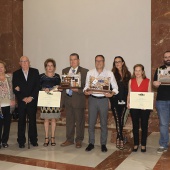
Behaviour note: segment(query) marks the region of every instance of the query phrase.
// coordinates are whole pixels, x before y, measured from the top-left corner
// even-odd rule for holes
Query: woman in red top
[[[146,152],[146,144],[148,129],[148,123],[150,112],[150,110],[136,109],[130,109],[131,117],[132,119],[133,129],[134,145],[133,152],[137,152],[139,144],[139,121],[141,124],[141,128],[142,132],[141,137],[141,152]],[[134,66],[133,70],[133,74],[132,78],[129,82],[129,91],[127,101],[127,107],[130,108],[130,92],[151,92],[151,89],[150,80],[147,78],[146,77],[144,69],[144,66],[140,64],[138,64]]]

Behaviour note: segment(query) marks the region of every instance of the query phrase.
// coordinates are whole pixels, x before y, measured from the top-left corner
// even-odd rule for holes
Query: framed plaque
[[[166,69],[168,68],[164,69],[158,68],[158,81],[161,82],[161,85],[170,85],[170,69]]]
[[[148,109],[153,110],[153,109],[154,93],[152,92],[130,92],[130,108],[133,109]]]
[[[111,92],[110,87],[110,77],[96,77],[98,78],[91,76],[90,75],[89,82],[89,89],[88,87],[87,91],[92,91],[94,93],[107,93]]]
[[[81,75],[80,73],[76,74],[72,74],[73,73],[66,75],[67,74],[61,75],[61,83],[59,87],[57,88],[60,89],[69,89],[80,88],[81,86]]]

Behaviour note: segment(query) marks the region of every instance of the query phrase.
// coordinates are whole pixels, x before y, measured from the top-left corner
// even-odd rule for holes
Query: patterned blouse
[[[12,89],[12,75],[8,74],[5,74],[5,79],[6,77],[5,81],[0,81],[0,98],[1,104],[2,106],[7,104],[8,102],[6,101],[10,100],[8,101],[13,100],[15,100],[15,96]],[[6,103],[3,103],[4,102]]]

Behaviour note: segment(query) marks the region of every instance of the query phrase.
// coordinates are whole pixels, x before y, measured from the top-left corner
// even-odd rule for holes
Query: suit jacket
[[[34,98],[29,104],[29,106],[34,105],[34,106],[37,105],[38,93],[39,93],[40,83],[39,76],[39,72],[38,70],[33,68],[29,68],[29,70],[27,80],[25,78],[22,69],[20,69],[14,72],[13,75],[13,81],[12,79],[13,86],[13,90],[17,98],[18,104],[19,106],[23,107],[25,106],[25,102],[21,101],[26,97],[30,97],[30,96]],[[20,91],[16,91],[14,88],[18,86],[20,89]]]
[[[66,91],[65,89],[62,93],[62,101],[61,103],[62,107],[67,107],[72,106],[74,108],[85,108],[85,96],[83,90],[85,85],[86,79],[86,75],[88,71],[88,69],[83,68],[79,66],[76,73],[80,73],[81,75],[81,88],[78,89],[78,92],[73,92],[72,97],[67,96]],[[71,67],[68,67],[62,70],[62,74],[68,74]]]

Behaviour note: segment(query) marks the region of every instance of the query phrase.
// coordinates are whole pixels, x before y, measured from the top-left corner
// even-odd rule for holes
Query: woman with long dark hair
[[[123,149],[124,149],[123,129],[124,117],[127,107],[126,108],[127,104],[128,87],[128,83],[131,77],[131,73],[129,72],[125,62],[123,58],[120,56],[116,56],[114,59],[112,71],[113,72],[117,82],[118,86],[119,93],[110,98],[111,106],[116,125],[117,134],[116,143],[116,147],[122,150]]]

